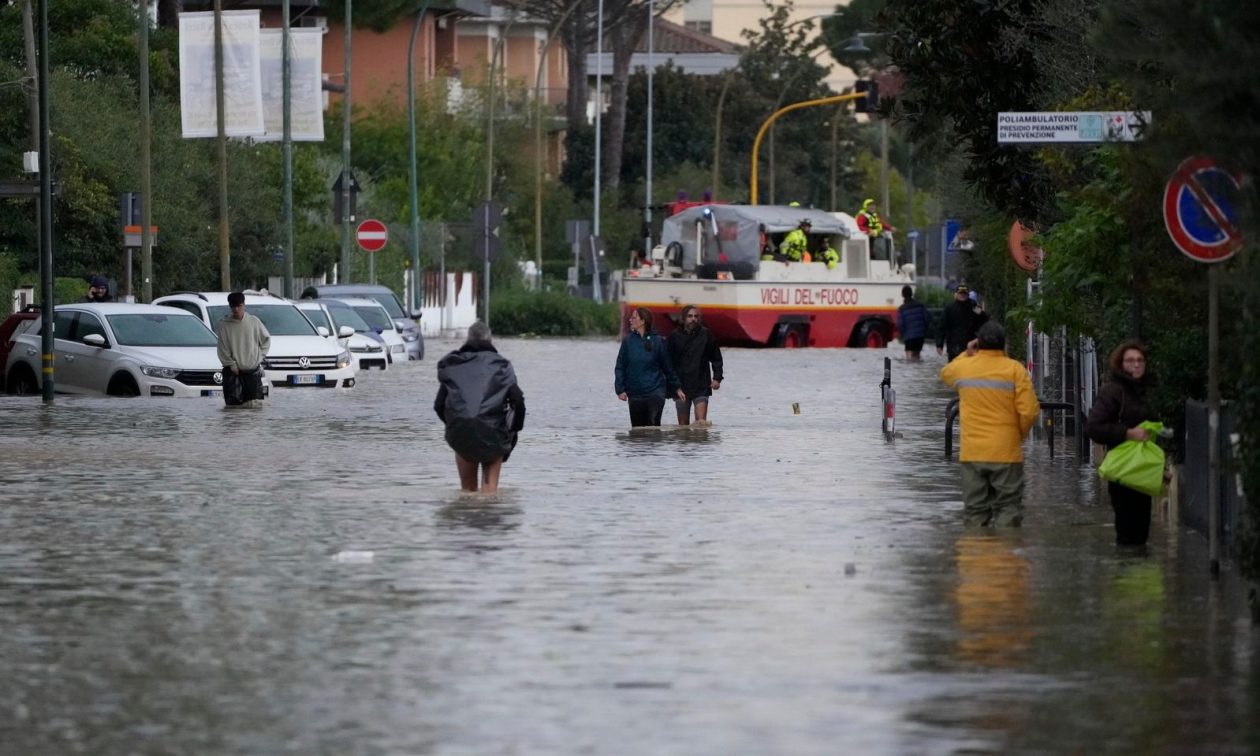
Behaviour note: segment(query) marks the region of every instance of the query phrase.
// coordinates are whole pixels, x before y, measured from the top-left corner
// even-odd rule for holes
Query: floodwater
[[[278,390],[263,409],[226,411],[216,400],[60,399],[49,409],[28,398],[0,398],[0,750],[5,754],[652,754],[1255,753],[1260,749],[1260,681],[1255,638],[1232,567],[1212,581],[1202,540],[1159,513],[1146,553],[1118,551],[1090,469],[1030,441],[1025,527],[1000,533],[962,529],[957,464],[943,460],[944,391],[935,380],[941,360],[893,364],[901,439],[886,444],[879,431],[882,350],[726,351],[727,379],[712,405],[709,430],[662,429],[629,431],[626,409],[611,392],[615,342],[504,340],[498,346],[516,365],[530,412],[496,497],[462,495],[432,407],[436,357],[456,344],[431,342],[427,361],[367,376],[354,391]]]

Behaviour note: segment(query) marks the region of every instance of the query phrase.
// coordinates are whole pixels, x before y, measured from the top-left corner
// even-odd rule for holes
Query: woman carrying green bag
[[[1109,452],[1123,442],[1153,440],[1148,431],[1140,426],[1142,422],[1153,419],[1146,400],[1153,378],[1147,371],[1147,350],[1139,341],[1131,340],[1121,344],[1111,354],[1109,360],[1110,380],[1101,387],[1088,416],[1086,430],[1092,440],[1106,446]],[[1108,482],[1108,489],[1115,518],[1116,544],[1121,545],[1144,545],[1148,539],[1152,504],[1151,496],[1115,482]]]

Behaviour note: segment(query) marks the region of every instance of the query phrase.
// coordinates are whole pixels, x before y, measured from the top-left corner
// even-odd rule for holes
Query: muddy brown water
[[[557,754],[1256,753],[1260,748],[1256,642],[1232,568],[1211,581],[1203,541],[1159,513],[1146,553],[1117,551],[1092,470],[1030,441],[1026,527],[1003,533],[963,530],[956,464],[942,459],[945,391],[936,381],[939,359],[893,366],[902,439],[886,444],[878,430],[882,350],[726,350],[727,380],[712,403],[710,430],[629,430],[626,409],[612,394],[613,341],[502,340],[498,346],[516,365],[529,409],[525,432],[496,497],[463,496],[432,406],[436,358],[457,344],[430,342],[428,360],[364,378],[354,391],[279,390],[263,409],[226,411],[214,400],[141,400],[0,398],[0,754]]]

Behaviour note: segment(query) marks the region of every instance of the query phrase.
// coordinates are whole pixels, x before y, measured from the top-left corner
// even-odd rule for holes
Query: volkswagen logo
[[[299,368],[305,370],[310,368],[310,359],[304,356],[299,358],[298,363]]]
[[[215,384],[223,384],[223,372],[216,371],[213,375],[213,380]]]

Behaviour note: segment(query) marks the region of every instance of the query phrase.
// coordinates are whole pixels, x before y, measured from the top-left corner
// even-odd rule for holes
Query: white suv
[[[150,305],[114,303],[83,303],[56,307],[54,313],[54,389],[61,393],[116,396],[189,397],[222,396],[223,369],[218,359],[215,334],[199,319],[186,313]],[[39,319],[15,340],[6,366],[7,386],[11,393],[36,393],[40,391],[42,339]]]
[[[337,341],[321,337],[307,318],[289,301],[275,296],[246,293],[245,298],[246,311],[258,317],[271,334],[271,346],[264,360],[265,374],[274,386],[351,387],[355,385],[355,373],[351,355]],[[176,308],[192,313],[213,329],[217,329],[221,320],[229,314],[226,292],[179,292],[153,300],[155,305]]]

